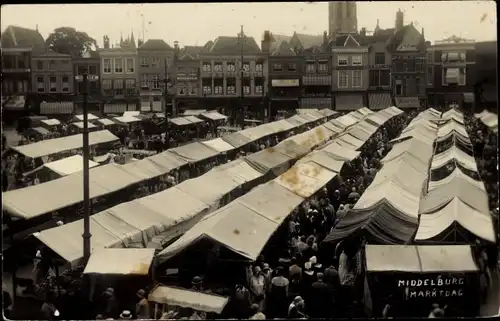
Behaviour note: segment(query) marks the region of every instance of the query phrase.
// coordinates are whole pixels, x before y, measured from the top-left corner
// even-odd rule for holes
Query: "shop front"
[[[335,104],[335,110],[341,112],[348,112],[356,110],[364,107],[364,93],[356,93],[350,92],[352,93],[336,93],[334,98]]]
[[[395,97],[395,103],[397,108],[409,110],[416,109],[420,109],[421,107],[421,102],[418,96],[411,96],[409,97]]]
[[[104,115],[109,114],[122,114],[127,111],[135,111],[139,110],[138,107],[139,103],[138,103],[137,99],[126,99],[120,100],[116,99],[112,99],[104,102],[103,107],[103,113]]]

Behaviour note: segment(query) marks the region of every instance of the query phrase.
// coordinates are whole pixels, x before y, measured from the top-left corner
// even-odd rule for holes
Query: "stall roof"
[[[210,111],[212,112],[205,112],[201,114],[201,116],[210,120],[216,121],[220,120],[224,120],[228,118],[228,117],[224,115],[214,111]]]
[[[474,261],[470,245],[426,245],[420,246],[398,245],[371,245],[369,244],[365,247],[367,271],[372,272],[390,272],[431,273],[454,272],[477,272],[478,268]]]
[[[61,124],[59,120],[55,119],[42,119],[40,122],[49,126],[61,125],[59,124]]]
[[[327,117],[337,114],[337,112],[332,110],[328,108],[323,108],[325,109],[320,109],[319,112],[320,113]]]
[[[345,161],[337,159],[330,154],[326,152],[321,150],[322,151],[315,151],[297,161],[297,164],[306,163],[311,161],[320,165],[333,172],[340,173]]]
[[[338,144],[335,140],[330,143],[321,149],[319,150],[325,152],[332,156],[334,158],[339,160],[350,161],[351,161],[356,158],[360,155],[360,152],[345,147],[339,144]]]
[[[88,121],[95,120],[99,119],[100,118],[90,113],[89,112],[87,116],[88,120]],[[83,121],[84,119],[84,115],[82,114],[78,115],[75,115],[74,117],[75,121]]]
[[[68,136],[46,140],[26,145],[10,147],[15,151],[26,156],[27,157],[34,158],[46,156],[75,149],[82,148],[83,144],[82,134]],[[89,145],[112,142],[120,139],[107,130],[100,131],[89,132]]]
[[[148,159],[158,167],[163,173],[167,173],[172,170],[179,168],[190,163],[186,159],[173,153],[167,151],[148,157]]]
[[[318,109],[312,109],[314,108],[309,109],[305,108],[306,109],[302,108],[298,108],[300,109],[296,109],[297,114],[304,114],[309,113],[313,111],[318,111]]]
[[[44,168],[45,167],[51,170],[61,176],[66,176],[78,172],[83,171],[83,157],[79,155],[75,155],[63,159],[48,163],[44,164]],[[95,167],[100,165],[95,162],[89,160],[89,168]]]
[[[291,161],[291,158],[283,154],[272,148],[269,148],[247,156],[245,158],[249,163],[253,167],[260,171],[261,173],[265,174],[271,171],[278,169],[286,164]]]
[[[194,124],[201,123],[205,121],[195,116],[185,116],[184,118],[190,122]]]
[[[465,174],[457,167],[456,167],[452,173],[451,173],[446,177],[440,180],[436,181],[430,181],[428,185],[428,189],[429,191],[434,189],[440,186],[449,184],[453,180],[458,178],[459,179],[467,181],[466,185],[467,184],[471,184],[482,190],[486,190],[483,182],[481,181],[477,181]]]
[[[252,141],[249,137],[244,136],[239,132],[235,132],[228,135],[225,135],[221,138],[235,148],[238,148],[243,146],[252,142]]]
[[[97,119],[96,122],[100,123],[102,125],[106,126],[110,125],[114,125],[115,123],[110,119],[104,118],[100,118],[102,119]]]
[[[496,238],[491,215],[488,213],[481,213],[465,203],[458,198],[455,198],[444,207],[436,212],[428,214],[424,214],[420,216],[419,225],[415,239],[416,241],[433,239],[434,238],[452,227],[455,222],[479,238],[494,243],[496,242]],[[441,239],[437,241],[445,241]]]
[[[452,145],[450,148],[443,152],[434,156],[432,162],[431,169],[434,170],[440,168],[445,165],[449,162],[453,160],[457,161],[460,164],[467,169],[473,171],[478,172],[477,165],[474,157],[467,154],[458,148],[456,145]]]
[[[84,269],[84,274],[100,274],[123,275],[148,275],[151,264],[154,257],[155,249],[145,248],[101,248],[93,251]]]
[[[185,308],[191,308],[195,310],[220,314],[229,301],[228,297],[217,296],[212,294],[208,294],[196,291],[160,285],[152,290],[148,296],[149,301],[172,306],[177,306]]]
[[[208,147],[222,153],[230,151],[235,149],[234,147],[219,137],[220,138],[217,138],[206,141],[200,142]]]
[[[51,133],[50,131],[45,128],[41,127],[35,127],[30,129],[42,135],[47,135]]]
[[[276,151],[289,157],[295,159],[301,158],[303,156],[309,153],[310,151],[309,149],[303,146],[302,146],[291,140],[286,140],[281,142],[277,145],[273,147],[268,148],[268,151],[272,153]]]
[[[201,143],[197,142],[193,142],[193,143],[170,149],[166,152],[172,153],[185,159],[189,163],[201,161],[218,155],[217,151]]]
[[[201,114],[207,113],[207,111],[208,110],[204,109],[188,110],[190,109],[184,111],[183,116],[197,116]]]
[[[185,117],[178,117],[174,118],[170,118],[168,121],[175,125],[179,126],[183,126],[193,124]]]
[[[297,135],[288,138],[284,141],[292,141],[299,145],[304,147],[310,151],[313,149],[329,140],[332,136],[336,135],[336,133],[328,129],[324,126],[320,125],[307,131]]]
[[[84,125],[84,122],[75,122],[70,125],[73,125],[81,129],[83,129]],[[88,122],[88,124],[87,124],[89,129],[98,127],[92,123]]]
[[[258,171],[254,168],[247,162],[245,158],[240,158],[231,162],[217,166],[211,171],[220,171],[233,178],[233,179],[242,183],[253,181],[263,176],[263,174]]]
[[[114,120],[118,121],[118,122],[127,124],[129,123],[140,122],[141,120],[141,119],[134,116],[129,115],[125,115],[120,117],[115,117]]]
[[[125,117],[136,117],[140,115],[140,111],[125,111],[122,116]]]

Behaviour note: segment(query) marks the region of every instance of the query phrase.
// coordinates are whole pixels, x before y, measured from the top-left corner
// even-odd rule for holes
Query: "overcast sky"
[[[328,6],[326,2],[298,3],[222,3],[124,4],[13,5],[1,6],[1,27],[3,31],[9,24],[34,29],[38,23],[39,32],[46,38],[53,29],[62,26],[70,26],[87,33],[98,41],[101,47],[103,35],[108,34],[113,44],[118,41],[121,33],[128,34],[133,30],[136,38],[143,33],[141,13],[144,15],[146,39],[159,38],[171,44],[176,40],[182,45],[201,45],[220,36],[236,36],[242,24],[246,34],[255,38],[260,43],[264,29],[279,34],[292,35],[294,31],[310,34],[321,34],[328,29]],[[496,5],[494,1],[409,1],[407,2],[358,2],[358,28],[365,27],[370,31],[375,29],[377,18],[381,28],[389,28],[394,26],[395,14],[399,8],[405,12],[405,24],[413,21],[417,29],[425,28],[425,37],[432,42],[454,35],[478,41],[496,40]]]

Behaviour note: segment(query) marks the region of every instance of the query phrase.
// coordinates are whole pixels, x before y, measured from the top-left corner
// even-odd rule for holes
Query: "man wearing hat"
[[[137,319],[150,319],[149,303],[147,299],[146,298],[146,294],[145,290],[141,289],[139,290],[138,290],[136,294],[139,299],[139,301],[136,306],[136,313]]]
[[[202,292],[203,290],[203,282],[201,277],[197,276],[195,276],[192,280],[191,285],[192,283],[192,287],[191,290],[198,291],[198,292]]]
[[[132,319],[132,315],[130,311],[128,310],[124,310],[119,316],[120,319],[123,320],[128,320]]]

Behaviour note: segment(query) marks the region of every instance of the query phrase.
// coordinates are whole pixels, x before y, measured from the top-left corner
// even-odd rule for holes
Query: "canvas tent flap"
[[[431,273],[454,272],[477,272],[478,268],[474,261],[470,245],[425,245],[421,246],[399,245],[374,245],[368,244],[365,249],[367,272],[385,272],[392,271],[416,273]]]
[[[140,115],[140,111],[125,111],[122,116],[125,117],[136,117]]]
[[[263,176],[263,174],[255,169],[243,158],[239,158],[229,163],[217,166],[217,167],[211,170],[214,171],[218,171],[222,172],[229,177],[232,177],[236,181],[242,183],[250,182],[254,181]]]
[[[340,145],[335,141],[333,141],[321,149],[320,150],[325,152],[332,156],[334,158],[340,160],[347,161],[351,161],[356,158],[360,155],[360,152],[358,151],[353,150]]]
[[[151,293],[147,296],[149,301],[167,305],[170,306],[176,306],[184,308],[190,308],[194,310],[220,314],[229,301],[229,298],[210,294],[206,294],[201,292],[160,285],[151,291]]]
[[[79,129],[83,129],[84,127],[84,122],[75,122],[70,125],[73,125],[79,128]],[[89,129],[98,127],[92,123],[89,122],[87,125]]]
[[[104,126],[114,125],[115,123],[110,119],[104,118],[100,118],[102,119],[98,119],[95,121]]]
[[[205,121],[195,116],[191,115],[189,116],[185,116],[184,118],[190,122],[194,124],[196,124],[204,122]]]
[[[192,124],[191,122],[184,117],[177,117],[175,118],[170,118],[168,121],[175,125],[179,126],[183,126]]]
[[[212,171],[207,174],[191,179],[189,179],[177,185],[176,187],[186,193],[198,199],[211,206],[217,204],[221,198],[230,193],[235,189],[240,186],[240,182],[226,175],[222,172],[217,171],[213,172]]]
[[[219,137],[220,138],[217,138],[206,141],[201,142],[201,143],[218,152],[222,152],[222,153],[234,150],[234,147]]]
[[[213,121],[223,120],[227,119],[227,116],[221,114],[217,112],[211,111],[213,112],[205,112],[201,114],[201,116]]]
[[[149,271],[154,255],[155,249],[143,248],[144,249],[130,248],[119,249],[113,248],[108,249],[98,249],[93,251],[84,269],[84,274],[101,274],[124,275],[148,275]],[[110,262],[119,262],[119,264],[110,264]]]
[[[170,149],[168,152],[172,153],[179,156],[183,158],[189,162],[196,162],[204,160],[218,155],[217,151],[201,143],[197,142],[195,142],[182,146]]]
[[[312,161],[334,172],[340,173],[345,161],[336,159],[332,157],[327,152],[323,151],[313,151],[313,152],[297,161],[297,164],[307,163]]]
[[[276,151],[287,156],[292,159],[297,159],[307,154],[310,150],[305,147],[300,145],[291,140],[286,140],[281,142],[277,145],[273,147],[269,147],[267,150],[271,153],[276,152]]]
[[[238,132],[236,132],[231,134],[223,136],[222,139],[231,145],[235,148],[238,148],[243,146],[252,142],[252,140]]]
[[[198,109],[190,110],[192,109],[188,109],[184,111],[183,116],[197,116],[204,113],[207,113],[207,110],[205,109]]]
[[[140,122],[141,120],[141,119],[134,116],[125,115],[120,117],[115,117],[114,119],[119,122],[122,123],[127,124],[136,122]]]
[[[87,117],[88,121],[95,120],[99,119],[100,118],[90,113],[88,113]],[[82,114],[78,115],[75,115],[74,119],[77,121],[83,121],[84,119],[84,115]]]
[[[40,122],[46,125],[50,126],[54,126],[59,125],[61,124],[59,120],[55,119],[44,119],[40,120]]]
[[[291,159],[291,158],[277,151],[268,148],[259,152],[250,155],[245,157],[245,158],[250,165],[259,171],[264,174],[275,170],[281,173],[281,168],[285,167]]]

